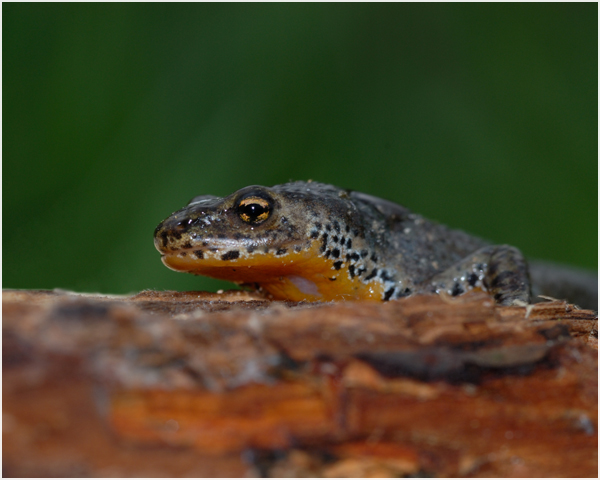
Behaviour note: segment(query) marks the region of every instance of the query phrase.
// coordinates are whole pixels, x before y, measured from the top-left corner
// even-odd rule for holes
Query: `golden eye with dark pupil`
[[[237,213],[244,222],[252,224],[258,224],[263,222],[269,217],[271,208],[268,201],[259,197],[249,197],[240,201],[240,202],[237,208]]]

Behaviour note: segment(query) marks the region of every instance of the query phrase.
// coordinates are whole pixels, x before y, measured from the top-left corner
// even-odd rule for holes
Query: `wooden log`
[[[597,476],[597,313],[556,301],[525,307],[498,307],[482,293],[458,297],[420,296],[384,303],[311,304],[268,301],[250,292],[145,292],[132,296],[85,295],[61,291],[4,291],[3,296],[3,474],[9,476],[384,476],[415,475],[454,476]]]

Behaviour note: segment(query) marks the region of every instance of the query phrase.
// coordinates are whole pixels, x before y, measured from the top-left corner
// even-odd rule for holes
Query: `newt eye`
[[[236,209],[239,216],[244,222],[255,225],[262,223],[271,215],[271,202],[264,198],[253,195],[244,198],[240,200]]]

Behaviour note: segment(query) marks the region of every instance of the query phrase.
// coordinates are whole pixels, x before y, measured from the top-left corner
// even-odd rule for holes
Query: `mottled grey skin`
[[[532,300],[527,263],[518,249],[507,245],[494,246],[465,233],[425,219],[394,203],[364,194],[314,182],[294,182],[269,188],[258,186],[247,187],[227,197],[200,196],[159,224],[155,231],[155,244],[160,253],[183,251],[200,259],[219,254],[224,261],[250,255],[258,250],[278,255],[310,248],[318,241],[320,255],[333,262],[334,269],[347,268],[351,277],[366,283],[376,281],[384,285],[382,300],[389,300],[417,293],[439,293],[443,291],[455,297],[476,287],[488,291],[501,305],[526,305]],[[271,214],[265,222],[255,226],[242,222],[236,206],[247,195],[261,195],[273,202]]]

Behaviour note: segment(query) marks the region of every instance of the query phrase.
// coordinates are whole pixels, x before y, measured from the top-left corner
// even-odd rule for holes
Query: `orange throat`
[[[164,254],[162,258],[163,263],[170,269],[230,281],[239,284],[257,285],[271,297],[276,300],[305,301],[360,300],[378,301],[382,299],[383,285],[379,282],[365,283],[356,277],[352,278],[345,265],[336,269],[333,261],[320,254],[318,245],[314,244],[311,248],[297,253],[289,251],[282,255],[277,255],[273,252],[266,253],[257,251],[250,254],[243,254],[236,258],[223,260],[218,250],[199,259],[191,251],[187,250]]]

